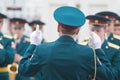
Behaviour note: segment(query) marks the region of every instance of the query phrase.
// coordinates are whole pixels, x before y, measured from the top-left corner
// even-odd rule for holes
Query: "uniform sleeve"
[[[19,68],[18,68],[18,71],[20,73],[20,75],[23,75],[23,76],[32,76],[36,74],[39,71],[40,68],[40,64],[39,63],[40,61],[39,60],[40,60],[40,58],[39,55],[38,55],[37,50],[38,48],[37,49],[35,45],[30,45],[27,50],[22,60],[20,61],[20,63],[19,63]],[[34,53],[33,53],[34,50]],[[36,48],[36,49],[35,48]],[[35,49],[35,50],[34,49]]]
[[[118,78],[120,75],[120,71],[119,73],[120,69],[120,51],[119,51],[115,53],[114,52],[114,56],[112,62],[111,62],[114,74],[116,74],[116,80],[120,80],[120,78]],[[118,72],[118,76],[117,74]]]
[[[100,61],[106,65],[107,66],[111,65],[111,64],[107,57],[105,53],[102,49],[96,49],[95,51],[97,56],[100,60]]]
[[[4,49],[0,49],[0,66],[2,66],[2,64],[5,60],[5,53]]]
[[[9,64],[13,63],[14,59],[15,51],[16,50],[12,48],[12,42],[14,42],[14,40],[12,38],[8,43],[6,47],[5,46],[6,59],[6,63]]]
[[[115,54],[114,52],[114,55],[113,60],[110,62],[105,54],[102,50],[98,49],[97,51],[96,49],[96,53],[102,63],[103,63],[107,66],[110,66],[111,64],[111,70],[114,76],[115,80],[118,80],[118,70],[120,67],[120,54],[118,50]]]
[[[97,80],[110,80],[111,79],[111,80],[114,80],[114,74],[113,74],[112,67],[110,63],[109,60],[103,58],[104,60],[102,60],[102,58],[100,59],[98,57],[96,57],[96,62],[98,63],[96,64],[97,65],[97,69],[96,70],[97,73],[96,73],[96,78],[97,78]],[[91,63],[92,65],[91,65],[92,66],[91,68],[93,69],[93,71],[95,71],[95,67],[94,64],[95,63],[92,57],[92,62]],[[98,53],[105,54],[101,50],[98,50],[96,53],[97,55]],[[93,57],[94,55],[92,55]],[[94,75],[93,73],[92,75]],[[104,56],[103,56],[104,57]],[[101,60],[102,60],[102,61]],[[106,60],[106,61],[105,61]],[[103,62],[102,62],[103,61]]]

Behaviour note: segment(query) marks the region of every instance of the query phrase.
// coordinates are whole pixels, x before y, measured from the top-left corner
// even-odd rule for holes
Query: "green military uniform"
[[[21,37],[20,43],[17,44],[16,49],[16,53],[17,53],[22,56],[24,56],[24,54],[30,43],[29,38],[27,36],[23,35],[22,39]],[[31,78],[27,77],[22,76],[18,73],[16,77],[16,80],[31,80],[29,79]]]
[[[112,34],[108,37],[108,41],[117,45],[120,47],[120,36],[115,34]],[[120,27],[120,17],[117,17],[114,24],[114,27]],[[118,80],[120,79],[120,69],[119,69],[119,76],[118,77],[119,77]],[[119,67],[120,68],[120,67]]]
[[[21,38],[17,40],[17,38],[20,36],[17,36],[15,41],[16,43],[16,53],[20,55],[20,56],[24,56],[24,54],[30,43],[30,41],[28,37],[24,35],[22,34],[24,33],[18,33],[21,34],[22,37]],[[11,18],[10,21],[12,25],[12,28],[15,30],[21,30],[22,29],[23,31],[24,27],[25,23],[26,23],[28,22],[24,19],[18,18]],[[16,76],[16,80],[30,80],[30,78],[28,77],[26,77],[19,75],[19,72]],[[17,33],[17,35],[18,35],[18,34]],[[18,63],[19,63],[19,62],[18,61]]]
[[[30,22],[29,21],[29,25],[32,29],[33,32],[36,28],[36,25],[39,25],[41,31],[43,31],[43,26],[46,24],[40,20],[34,20]],[[34,80],[41,80],[41,75],[42,74],[38,73],[33,77],[31,78]],[[41,44],[46,43],[46,42],[45,38],[42,38]]]
[[[38,45],[37,47],[34,45],[30,45],[26,52],[24,57],[23,58],[20,62],[18,72],[22,75],[26,76],[30,76],[34,75],[38,72],[41,73],[41,79],[44,80],[89,80],[89,75],[93,76],[95,70],[96,70],[94,67],[94,59],[96,63],[96,58],[92,49],[87,46],[83,46],[76,43],[76,42],[73,38],[69,36],[63,35],[64,36],[60,36],[56,41],[50,43],[42,44]],[[68,25],[71,26],[66,28],[70,29],[77,29],[85,23],[85,17],[83,13],[78,9],[73,7],[68,6],[64,6],[64,7],[57,8],[54,13],[55,20],[60,23],[66,25]],[[111,70],[111,65],[109,61],[108,60],[104,61],[108,63],[102,63],[98,62],[98,58],[97,57],[97,75],[102,76],[102,79],[109,80],[109,78],[113,80],[114,76]],[[99,49],[96,50],[97,54],[105,54]]]
[[[34,77],[31,77],[31,79],[36,80],[42,80],[41,77],[42,74],[38,72]],[[46,43],[47,43],[44,38],[43,38],[41,42],[41,44]]]
[[[17,44],[16,49],[16,53],[17,53],[22,56],[24,56],[24,54],[30,43],[29,38],[26,36],[24,34],[20,41],[21,42]],[[30,78],[19,75],[19,72],[17,76],[16,75],[16,80],[30,80]]]
[[[0,79],[5,80],[9,80],[8,69],[7,68],[8,64],[11,64],[14,60],[14,58],[15,50],[12,48],[14,44],[14,41],[12,37],[7,35],[2,34],[1,30],[0,32]],[[1,13],[0,14],[0,28],[2,28],[3,20],[5,18],[7,18],[7,16]]]
[[[110,42],[108,42],[105,40],[102,46],[102,48],[106,54],[112,65],[113,70],[114,74],[118,74],[117,70],[118,71],[120,67],[120,51],[119,46]],[[116,75],[116,80],[119,80],[118,75]]]
[[[112,70],[115,76],[115,80],[119,80],[118,75],[118,71],[120,67],[120,50],[118,45],[112,43],[107,41],[108,40],[105,40],[102,45],[102,49],[105,53],[107,57],[111,63],[112,67],[113,70]],[[84,40],[81,44],[80,42],[81,45],[88,46],[87,43],[88,45],[88,40]],[[101,55],[97,55],[97,56],[102,57]],[[102,79],[97,79],[100,80]]]
[[[33,45],[31,45],[28,50],[26,54],[22,60],[21,61],[19,65],[19,72],[21,75],[30,76],[35,75],[39,69],[39,73],[43,74],[42,75],[42,80],[77,80],[88,80],[90,74],[93,75],[94,71],[94,57],[92,49],[91,49],[88,47],[83,46],[79,45],[70,37],[66,36],[62,36],[56,41],[52,43],[44,44],[39,45],[35,52],[34,51],[33,57],[31,57],[34,49],[36,47]],[[109,80],[109,78],[112,78],[113,74],[112,74],[110,69],[106,70],[104,69],[108,67],[105,67],[106,64],[100,65],[99,63],[97,67],[97,70],[101,72],[96,73],[100,75],[104,74],[105,75],[101,77],[107,80]],[[98,52],[100,52],[99,49]],[[58,68],[61,67],[61,69]],[[51,61],[53,62],[48,62]],[[56,71],[57,69],[57,73]],[[85,69],[85,73],[84,71]],[[71,60],[72,59],[74,60]]]
[[[118,16],[119,18],[118,14],[117,14],[113,12],[107,11],[102,11],[104,12],[100,12],[95,15],[99,15],[107,18],[111,20],[112,20],[112,24],[113,24],[115,24],[111,26],[117,27],[116,26],[116,20],[118,20],[119,20]],[[120,37],[119,36],[112,33],[108,36],[108,41],[117,45],[120,46]],[[117,21],[117,25],[118,25],[118,21]],[[120,80],[120,77],[119,78],[118,80]],[[110,25],[109,27],[111,27]],[[120,71],[118,72],[120,73]],[[120,74],[118,75],[120,76]],[[113,22],[114,22],[115,23],[113,23]]]
[[[115,80],[119,80],[118,77],[118,73],[120,65],[120,57],[119,59],[120,55],[120,51],[119,46],[106,40],[105,39],[102,45],[102,48],[110,62],[111,62],[112,67],[112,71],[115,77]],[[105,24],[105,19],[102,19],[101,17],[101,20],[99,16],[95,15],[91,16],[92,15],[88,16],[87,15],[87,20],[88,18],[90,23],[92,19],[92,24],[91,22],[92,26],[93,24],[92,29],[101,30],[101,28],[104,30],[105,25],[103,25],[103,21]],[[86,45],[87,45],[88,41],[87,39],[86,42],[83,43]],[[96,23],[93,21],[98,20],[98,22]],[[98,79],[99,80],[101,80],[100,76]],[[101,56],[103,55],[99,56],[99,57],[103,57]],[[104,38],[104,35],[103,36]]]
[[[2,35],[4,34],[0,33],[0,79],[5,80],[9,80],[8,70],[7,69],[7,65],[12,63],[14,61],[14,57],[15,51],[12,47],[12,45],[14,42],[13,38],[7,35]]]

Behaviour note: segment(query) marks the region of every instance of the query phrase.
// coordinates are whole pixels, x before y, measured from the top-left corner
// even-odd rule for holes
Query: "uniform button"
[[[111,40],[114,40],[114,38],[111,38]]]
[[[108,46],[106,46],[106,49],[108,49]]]

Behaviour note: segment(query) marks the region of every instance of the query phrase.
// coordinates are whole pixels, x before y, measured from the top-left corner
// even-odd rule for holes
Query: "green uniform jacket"
[[[17,44],[16,49],[16,53],[17,53],[22,56],[24,56],[24,54],[30,43],[30,41],[28,37],[24,35],[23,36],[21,39],[19,44]],[[30,77],[26,77],[22,76],[18,73],[16,77],[16,80],[30,80]]]
[[[114,34],[110,34],[109,38],[108,36],[108,41],[117,45],[120,47],[120,36]],[[118,78],[119,76],[118,80],[120,80],[120,66],[119,69],[119,73]],[[120,57],[119,58],[120,60]]]
[[[32,76],[33,80],[42,80],[41,77],[42,74],[38,72],[33,78]],[[41,44],[47,43],[44,37],[41,42]]]
[[[38,46],[37,47],[35,50],[35,45],[30,45],[28,49],[25,54],[24,58],[20,61],[18,72],[22,75],[27,76],[32,76],[36,74],[38,72],[42,74],[41,79],[44,80],[89,80],[89,75],[92,75],[93,77],[94,69],[94,54],[92,49],[86,46],[83,46],[76,43],[73,38],[66,36],[61,36],[59,39],[54,42],[50,43],[42,44]],[[108,61],[108,63],[104,63],[100,64],[97,60],[97,75],[99,75],[104,80],[114,80],[113,74],[111,71],[111,65]],[[99,48],[97,51],[98,52],[97,54],[103,53],[102,52]],[[34,54],[33,55],[33,50],[34,52]]]
[[[103,42],[102,48],[106,54],[111,63],[113,70],[114,74],[116,74],[116,80],[120,80],[118,77],[118,74],[117,76],[120,66],[120,51],[119,46],[116,45],[112,43],[105,41],[104,40],[104,44]]]
[[[22,56],[23,56],[30,43],[29,37],[28,37],[24,35],[23,36],[21,39],[20,43],[18,44],[17,44],[16,48],[16,52]]]
[[[10,36],[6,35],[3,35],[1,32],[0,34],[0,69],[4,68],[5,66],[7,69],[7,65],[12,63],[14,61],[14,57],[15,51],[12,47],[12,43],[14,43],[14,39]],[[0,79],[5,80],[9,80],[8,71],[5,72],[4,70],[4,72],[0,71]]]
[[[114,75],[115,79],[116,80],[120,80],[120,78],[118,78],[119,73],[118,75],[119,71],[120,65],[120,50],[118,45],[112,43],[107,41],[108,40],[105,40],[102,45],[102,48],[105,53],[105,54],[111,63],[112,67],[112,71]],[[103,62],[102,60],[106,59],[102,57],[105,55],[98,55],[97,53],[97,55],[101,60]],[[88,41],[89,40],[83,40],[85,41],[81,43],[84,45],[87,45]],[[98,80],[102,80],[100,78],[102,77],[99,77]]]

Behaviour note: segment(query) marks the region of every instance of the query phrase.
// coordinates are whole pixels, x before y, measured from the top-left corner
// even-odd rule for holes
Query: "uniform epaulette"
[[[83,39],[79,44],[83,45],[87,45],[89,40],[89,37],[87,37]]]
[[[24,41],[29,42],[30,42],[30,39],[29,38],[25,38]]]
[[[88,39],[84,39],[83,42],[88,42],[90,40]]]
[[[89,41],[89,37],[85,37],[87,38],[84,38],[82,42],[84,42]]]
[[[117,45],[110,42],[108,42],[108,46],[113,47],[111,48],[119,49],[120,47]]]
[[[87,45],[88,43],[88,41],[83,42],[79,43],[79,44],[83,45]]]
[[[12,36],[5,34],[4,33],[3,37],[11,39],[14,38]]]
[[[113,34],[113,37],[119,40],[120,40],[120,36]]]

